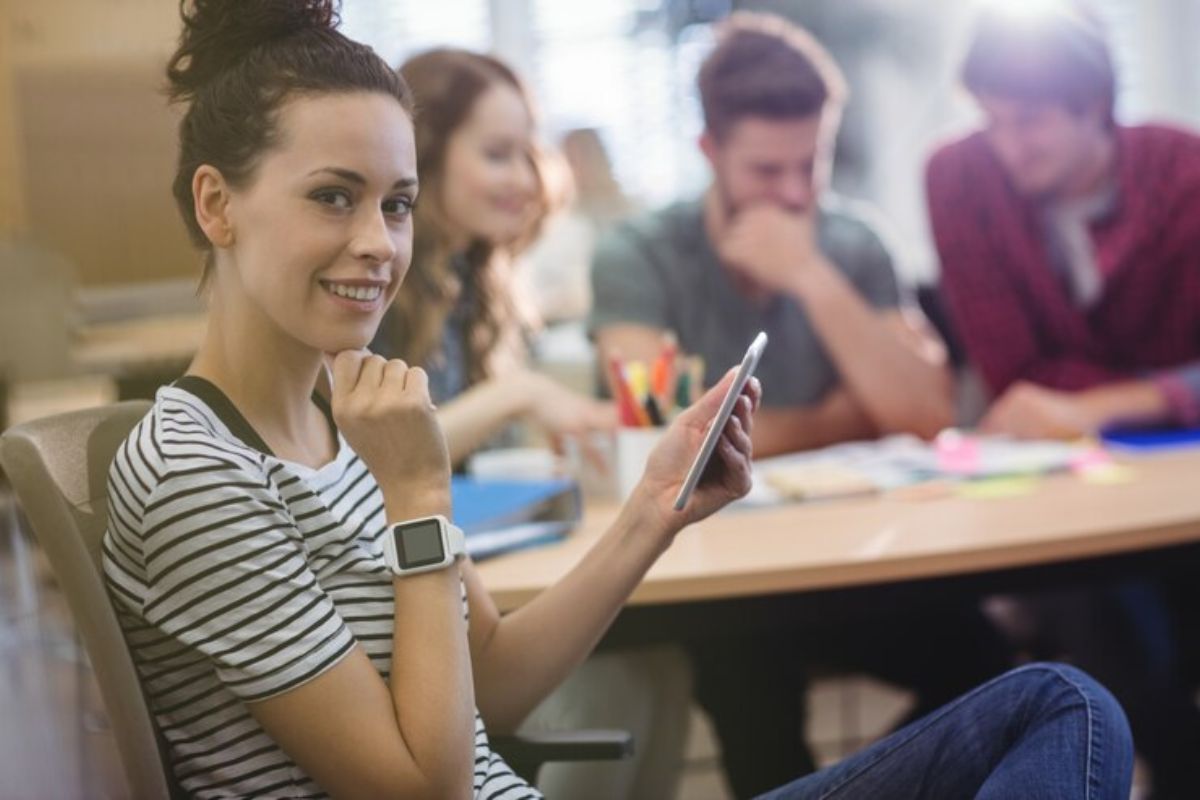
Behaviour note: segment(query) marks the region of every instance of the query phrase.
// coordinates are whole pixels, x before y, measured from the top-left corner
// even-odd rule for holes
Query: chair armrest
[[[493,749],[502,756],[513,771],[530,781],[535,782],[539,768],[546,762],[621,760],[632,756],[635,747],[632,734],[623,730],[601,729],[579,729],[581,730],[493,735],[489,737]]]
[[[489,736],[493,748],[508,760],[510,755],[527,760],[532,757],[543,763],[554,761],[585,761],[620,760],[632,756],[634,749],[633,737],[628,731],[609,729],[581,729],[568,731],[552,731]]]

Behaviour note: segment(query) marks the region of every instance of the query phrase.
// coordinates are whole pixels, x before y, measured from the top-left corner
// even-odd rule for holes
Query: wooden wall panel
[[[198,258],[188,243],[169,193],[175,157],[175,113],[167,109],[161,92],[163,67],[178,32],[178,3],[173,0],[0,0],[0,45],[0,175],[16,174],[16,181],[0,180],[0,212],[13,207],[21,227],[35,242],[65,255],[75,265],[81,284],[92,286],[198,275]]]
[[[0,0],[0,238],[16,236],[25,230],[24,185],[20,172],[17,133],[16,109],[13,96],[12,69],[12,27],[8,12],[9,0]]]
[[[167,109],[160,93],[159,64],[152,62],[123,64],[107,62],[84,65],[35,64],[18,68],[16,79],[26,186],[28,228],[34,240],[64,254],[75,265],[85,286],[197,275],[197,257],[188,243],[169,190],[174,170],[176,113]]]

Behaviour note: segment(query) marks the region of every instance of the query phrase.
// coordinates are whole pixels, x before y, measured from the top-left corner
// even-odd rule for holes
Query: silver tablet
[[[747,350],[733,382],[724,398],[717,414],[703,441],[702,445],[676,498],[674,506],[675,510],[683,510],[706,467],[719,438],[731,415],[737,399],[741,394],[746,383],[753,374],[760,359],[768,338],[765,332],[759,332]]]

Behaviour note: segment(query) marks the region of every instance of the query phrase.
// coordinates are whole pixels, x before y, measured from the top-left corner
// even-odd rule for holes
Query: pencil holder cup
[[[640,480],[644,472],[648,457],[663,435],[665,427],[652,427],[648,428],[618,428],[615,439],[615,481],[616,497],[620,501],[627,499]]]
[[[591,500],[604,502],[625,501],[642,477],[650,453],[660,440],[665,427],[639,428],[622,428],[612,432],[590,434],[586,444],[572,437],[565,440],[565,453],[569,473],[576,478],[585,497]]]

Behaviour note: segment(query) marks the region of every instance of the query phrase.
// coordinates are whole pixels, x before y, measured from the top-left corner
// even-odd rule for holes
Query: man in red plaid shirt
[[[1017,18],[1000,10],[988,13],[965,65],[963,78],[984,112],[985,129],[939,150],[928,165],[928,203],[942,269],[941,292],[959,337],[995,399],[982,424],[985,429],[1028,437],[1073,437],[1116,425],[1155,422],[1200,425],[1200,136],[1164,126],[1121,127],[1113,121],[1114,77],[1110,55],[1097,22],[1081,6],[1062,4],[1041,18]]]
[[[963,69],[964,82],[982,108],[985,124],[981,131],[941,148],[930,160],[927,177],[929,210],[942,269],[941,293],[956,332],[994,399],[981,424],[982,429],[1027,437],[1073,437],[1124,424],[1200,424],[1200,137],[1168,126],[1118,126],[1113,117],[1115,78],[1111,56],[1098,20],[1082,3],[1060,0],[1037,17],[1018,17],[998,7],[983,12]],[[1107,685],[1126,708],[1139,749],[1152,769],[1156,798],[1200,798],[1200,714],[1191,695],[1195,676],[1184,676],[1180,651],[1195,643],[1195,610],[1200,600],[1184,565],[1183,580],[1125,583],[1091,589],[1058,588],[1018,599],[1037,636],[1029,642],[1034,651],[1068,656]]]

